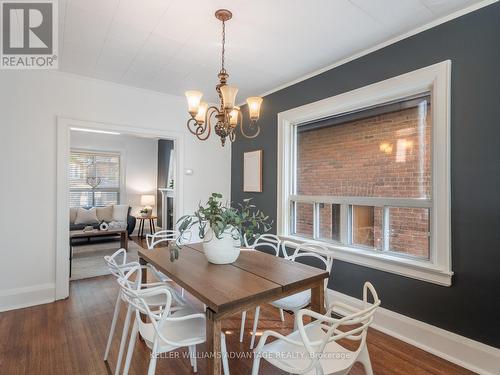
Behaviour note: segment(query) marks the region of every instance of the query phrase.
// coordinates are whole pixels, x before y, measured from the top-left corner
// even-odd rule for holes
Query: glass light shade
[[[150,207],[155,205],[155,196],[153,195],[141,195],[141,197],[140,201],[142,206]]]
[[[201,99],[203,95],[203,93],[199,91],[191,90],[185,92],[185,94],[188,104],[188,112],[192,115],[196,115],[198,112],[199,107]]]
[[[262,97],[249,97],[248,99],[247,97],[247,102],[249,110],[250,119],[254,121],[257,121],[260,115],[260,109],[263,99]]]
[[[230,124],[233,128],[234,127],[236,126],[238,122],[239,110],[240,108],[237,106],[236,105],[230,113]]]
[[[198,123],[204,123],[205,119],[206,111],[207,113],[208,104],[205,102],[201,102],[199,105],[198,109],[198,113],[196,114],[195,119]]]
[[[233,86],[225,85],[220,88],[224,103],[224,108],[227,109],[233,109],[235,101],[236,96],[239,89]]]

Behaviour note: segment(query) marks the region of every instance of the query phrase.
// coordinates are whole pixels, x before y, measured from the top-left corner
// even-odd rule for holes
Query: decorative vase
[[[236,234],[235,229],[228,229],[225,231],[220,239],[216,237],[210,228],[207,232],[203,246],[204,252],[207,259],[210,263],[217,264],[226,264],[233,263],[238,257],[240,253],[241,242],[238,238],[236,241],[231,233]]]

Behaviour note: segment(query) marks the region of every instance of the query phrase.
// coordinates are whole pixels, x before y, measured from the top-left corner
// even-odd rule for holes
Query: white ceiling
[[[227,23],[226,67],[230,75],[230,82],[240,88],[237,101],[242,102],[247,96],[257,95],[348,57],[456,11],[481,1],[475,0],[223,0],[60,0],[60,69],[68,72],[181,96],[188,89],[201,89],[208,101],[216,101],[215,86],[220,65],[220,23],[212,16],[218,8],[230,8],[234,18]]]

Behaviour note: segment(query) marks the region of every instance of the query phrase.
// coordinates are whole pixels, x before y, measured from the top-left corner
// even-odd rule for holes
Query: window
[[[449,62],[445,62],[279,114],[279,169],[278,230],[280,235],[300,241],[318,241],[336,250],[340,259],[444,285],[451,285],[451,271],[449,233]]]
[[[425,93],[419,96],[362,110],[296,126],[294,151],[296,155],[294,195],[290,199],[295,205],[295,233],[306,237],[342,243],[354,247],[368,248],[379,251],[392,251],[397,255],[414,256],[429,259],[429,241],[424,240],[429,236],[429,216],[423,213],[431,206],[430,144],[432,129],[432,122],[429,93]],[[329,218],[330,212],[325,206],[330,207],[333,203],[337,213],[335,220]],[[341,220],[346,223],[344,236],[339,231]]]
[[[70,154],[69,179],[70,193],[69,197],[70,207],[78,207],[105,206],[120,203],[120,153],[72,150]]]

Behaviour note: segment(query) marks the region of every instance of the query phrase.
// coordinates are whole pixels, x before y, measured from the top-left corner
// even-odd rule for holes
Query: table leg
[[[141,271],[141,283],[142,285],[147,284],[148,280],[147,268],[144,267]],[[139,263],[141,266],[145,266],[147,263],[148,262],[141,257],[139,257]],[[142,313],[140,314],[142,322],[147,322],[147,315]],[[141,339],[142,342],[142,336],[140,335],[139,335]]]
[[[141,274],[141,282],[142,284],[146,284],[148,282],[147,279],[147,268],[143,268]],[[139,257],[139,263],[142,267],[143,266],[147,265],[147,261],[142,258],[143,257]]]
[[[151,233],[151,234],[155,234],[156,232],[154,221],[154,219],[151,219],[150,223]]]
[[[128,251],[128,234],[126,231],[121,233],[120,243],[120,247],[123,248]]]
[[[142,239],[143,233],[143,228],[144,220],[141,220],[140,218],[139,225],[138,236],[141,240]]]
[[[316,312],[323,314],[325,313],[324,298],[324,293],[325,293],[323,280],[321,280],[316,286],[311,289],[311,309]]]
[[[207,374],[212,375],[221,375],[221,322],[213,311],[208,308],[206,310],[206,335],[207,357]]]

